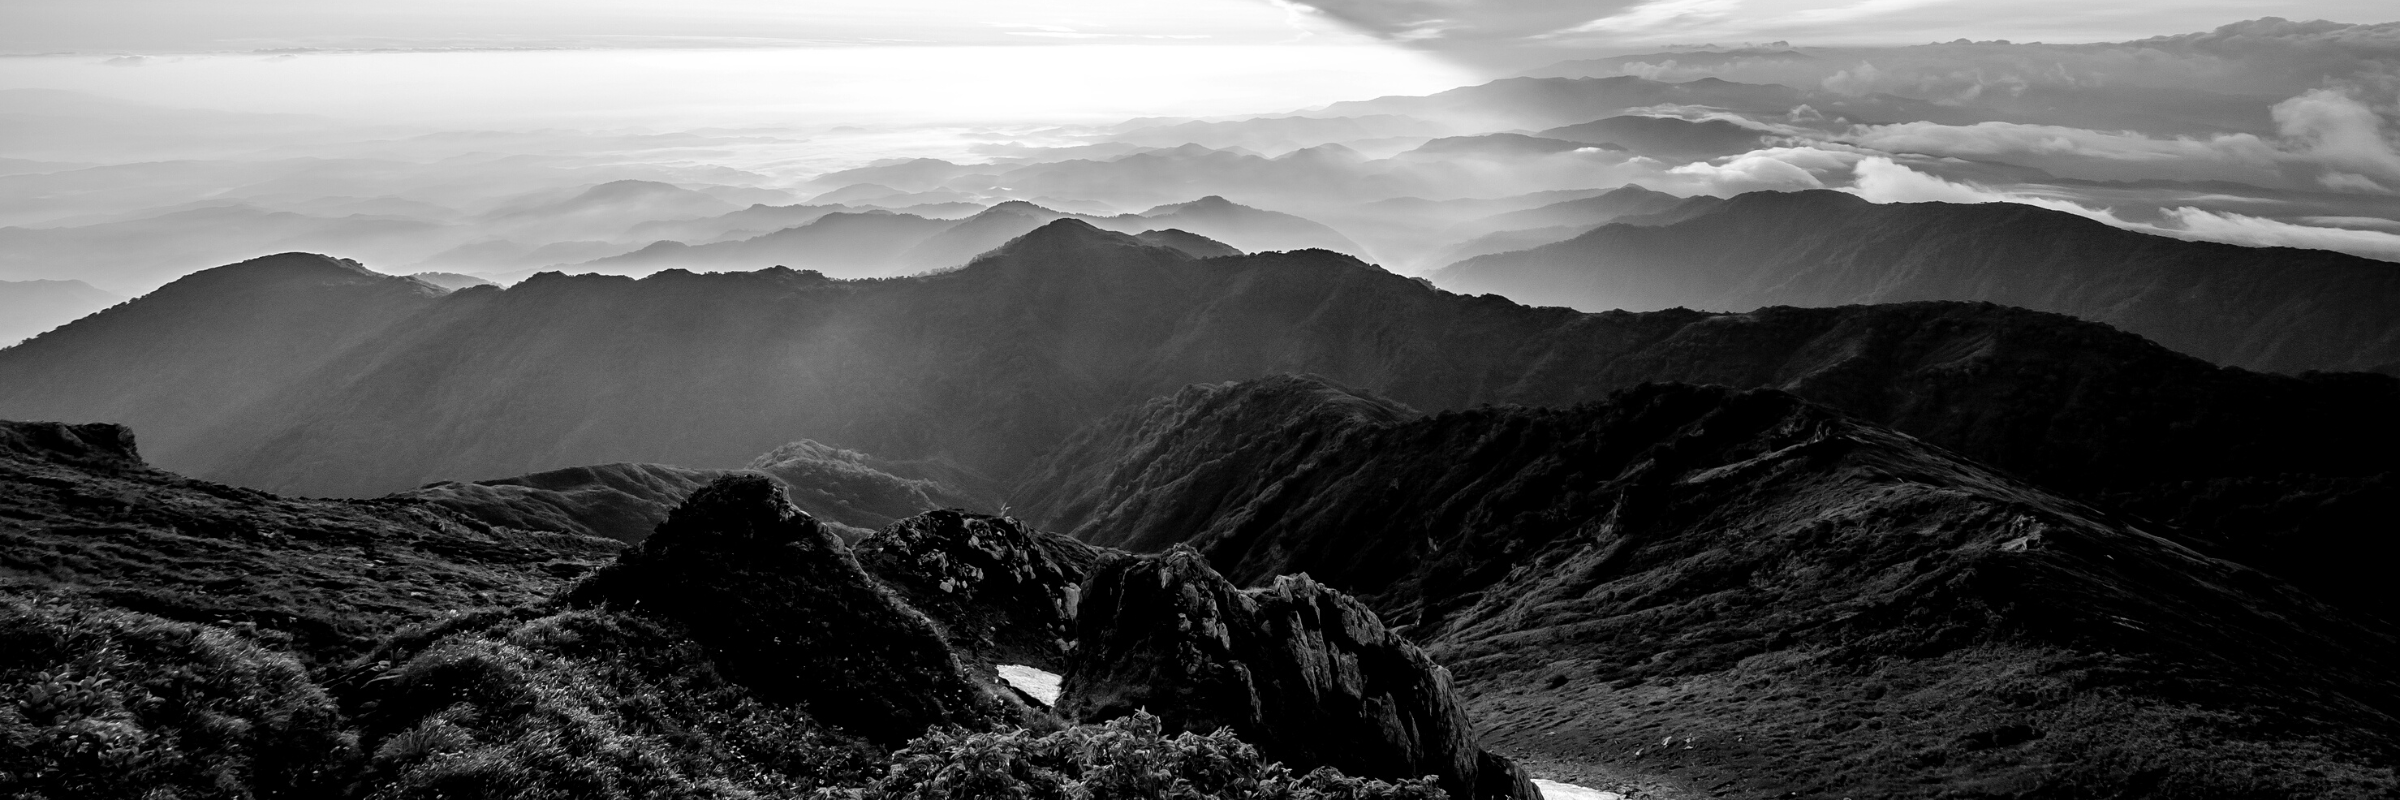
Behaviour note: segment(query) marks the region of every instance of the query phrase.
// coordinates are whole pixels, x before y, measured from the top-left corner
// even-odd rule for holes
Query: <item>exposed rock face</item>
[[[930,621],[868,576],[845,546],[817,521],[791,504],[780,484],[762,475],[737,474],[720,478],[695,493],[644,542],[578,585],[569,597],[574,604],[643,611],[677,622],[708,649],[726,675],[767,699],[804,702],[816,717],[881,742],[900,743],[933,725],[974,722],[988,714],[988,698],[972,685]]]
[[[1175,729],[1204,732],[1228,726],[1265,756],[1299,769],[1331,765],[1348,774],[1382,779],[1436,775],[1452,798],[1537,798],[1531,783],[1506,760],[1483,752],[1453,690],[1449,674],[1412,645],[1386,631],[1372,610],[1303,576],[1280,577],[1269,587],[1244,592],[1209,567],[1200,553],[1180,546],[1156,557],[1115,556],[1100,563],[1089,580],[1059,708],[1076,719],[1093,722],[1147,709]]]
[[[133,431],[125,426],[105,423],[71,424],[44,422],[0,422],[0,452],[14,458],[124,468],[140,468],[145,464],[136,450]]]
[[[1051,671],[1064,671],[1075,634],[1074,623],[1083,583],[1101,550],[1062,536],[1028,529],[1016,519],[940,510],[901,520],[859,543],[855,551],[860,564],[937,622],[953,647],[990,662],[1023,664]]]

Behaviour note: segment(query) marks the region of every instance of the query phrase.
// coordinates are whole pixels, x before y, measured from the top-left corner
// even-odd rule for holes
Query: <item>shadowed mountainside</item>
[[[1566,405],[1655,379],[1781,389],[1896,428],[2071,495],[2176,513],[2195,482],[2235,480],[2271,504],[2301,484],[2348,497],[2349,515],[2390,507],[2371,491],[2400,448],[2400,380],[2370,375],[2271,376],[2218,368],[2091,322],[1985,304],[1921,303],[1717,314],[1688,311],[1587,314],[1449,294],[1321,250],[1204,259],[1062,219],[961,270],[907,280],[843,282],[786,270],[710,275],[669,272],[647,279],[547,276],[519,285],[392,300],[417,312],[359,338],[297,338],[223,322],[284,294],[242,294],[182,316],[155,313],[139,300],[0,355],[0,414],[80,419],[112,408],[168,407],[188,392],[109,365],[204,341],[195,363],[239,363],[252,345],[302,349],[287,361],[316,369],[265,371],[246,390],[275,400],[180,424],[184,445],[157,457],[165,464],[220,479],[294,492],[374,494],[446,478],[521,474],[579,464],[642,462],[733,468],[799,435],[904,461],[949,464],[1010,486],[1082,426],[1189,384],[1310,371],[1426,411],[1499,403]],[[2340,547],[2362,535],[2342,516],[2305,523],[2291,547]],[[2165,521],[2207,532],[2206,503]],[[2318,561],[2306,568],[2347,574],[2363,567]],[[306,298],[316,279],[281,290]]]
[[[461,610],[513,606],[537,601],[563,587],[562,579],[609,559],[619,544],[594,537],[495,526],[429,502],[413,500],[301,500],[200,481],[150,468],[135,451],[132,432],[115,425],[0,422],[0,591],[73,597],[184,622],[237,626],[315,666],[363,653],[388,631]]]
[[[0,352],[0,406],[8,409],[0,418],[70,420],[124,424],[142,432],[151,455],[177,465],[176,453],[217,420],[266,400],[352,346],[364,345],[396,323],[434,304],[446,291],[418,280],[372,273],[354,262],[310,254],[286,253],[196,272],[133,301],[117,305]],[[64,388],[76,407],[30,400]]]
[[[1358,596],[1459,673],[1473,713],[1504,753],[1535,756],[1585,776],[1666,775],[1710,796],[1927,796],[1970,789],[2007,797],[2222,796],[2374,796],[2400,781],[2385,765],[2400,751],[2400,646],[2389,625],[2360,621],[2271,576],[2200,552],[1898,433],[1841,416],[1782,392],[1652,385],[1568,409],[1488,408],[1424,416],[1314,380],[1290,378],[1192,389],[1124,421],[1107,467],[1054,471],[1081,488],[1079,537],[1145,549],[1187,543],[1235,581],[1255,586],[1297,571]]]
[[[2325,251],[2192,242],[2117,229],[2076,215],[2017,204],[1873,203],[1836,191],[1744,194],[1689,220],[1658,226],[1611,225],[1556,244],[1463,260],[1431,275],[1437,284],[1460,291],[1498,293],[1526,302],[1637,310],[1677,307],[1744,310],[1770,305],[1827,306],[1924,300],[1978,300],[2072,315],[2112,325],[2214,362],[2264,371],[2400,369],[2400,272],[2387,263]]]

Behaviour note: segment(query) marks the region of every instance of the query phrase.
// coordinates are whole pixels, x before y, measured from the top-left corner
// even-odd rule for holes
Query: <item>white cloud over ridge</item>
[[[1876,203],[1948,202],[1953,203],[2014,203],[2071,213],[2123,229],[2183,239],[2251,246],[2275,246],[2330,250],[2390,261],[2400,261],[2400,234],[2351,228],[2305,225],[2260,217],[2191,207],[2165,208],[2163,225],[2129,220],[2111,211],[2062,198],[2021,191],[1998,190],[1949,180],[1919,172],[1883,156],[1862,158],[1855,167],[1856,179],[1846,191]]]

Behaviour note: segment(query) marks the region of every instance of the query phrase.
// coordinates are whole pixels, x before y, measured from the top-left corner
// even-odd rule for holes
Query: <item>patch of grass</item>
[[[294,659],[212,626],[171,621],[150,615],[39,596],[0,596],[0,721],[0,796],[16,798],[319,798],[344,794],[359,753],[333,702]]]

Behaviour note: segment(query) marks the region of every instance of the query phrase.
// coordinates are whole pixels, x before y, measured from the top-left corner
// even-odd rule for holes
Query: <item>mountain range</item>
[[[1524,302],[1566,305],[1586,310],[1688,307],[1737,311],[1769,305],[1829,306],[1935,299],[1991,302],[2067,314],[2117,327],[2214,362],[2258,370],[2400,370],[2400,275],[2385,263],[2331,252],[2184,241],[2114,228],[2073,214],[2018,204],[1874,203],[1833,191],[1744,194],[1669,225],[1605,225],[1564,242],[1463,260],[1429,276],[1438,284],[1458,291],[1499,293]]]

